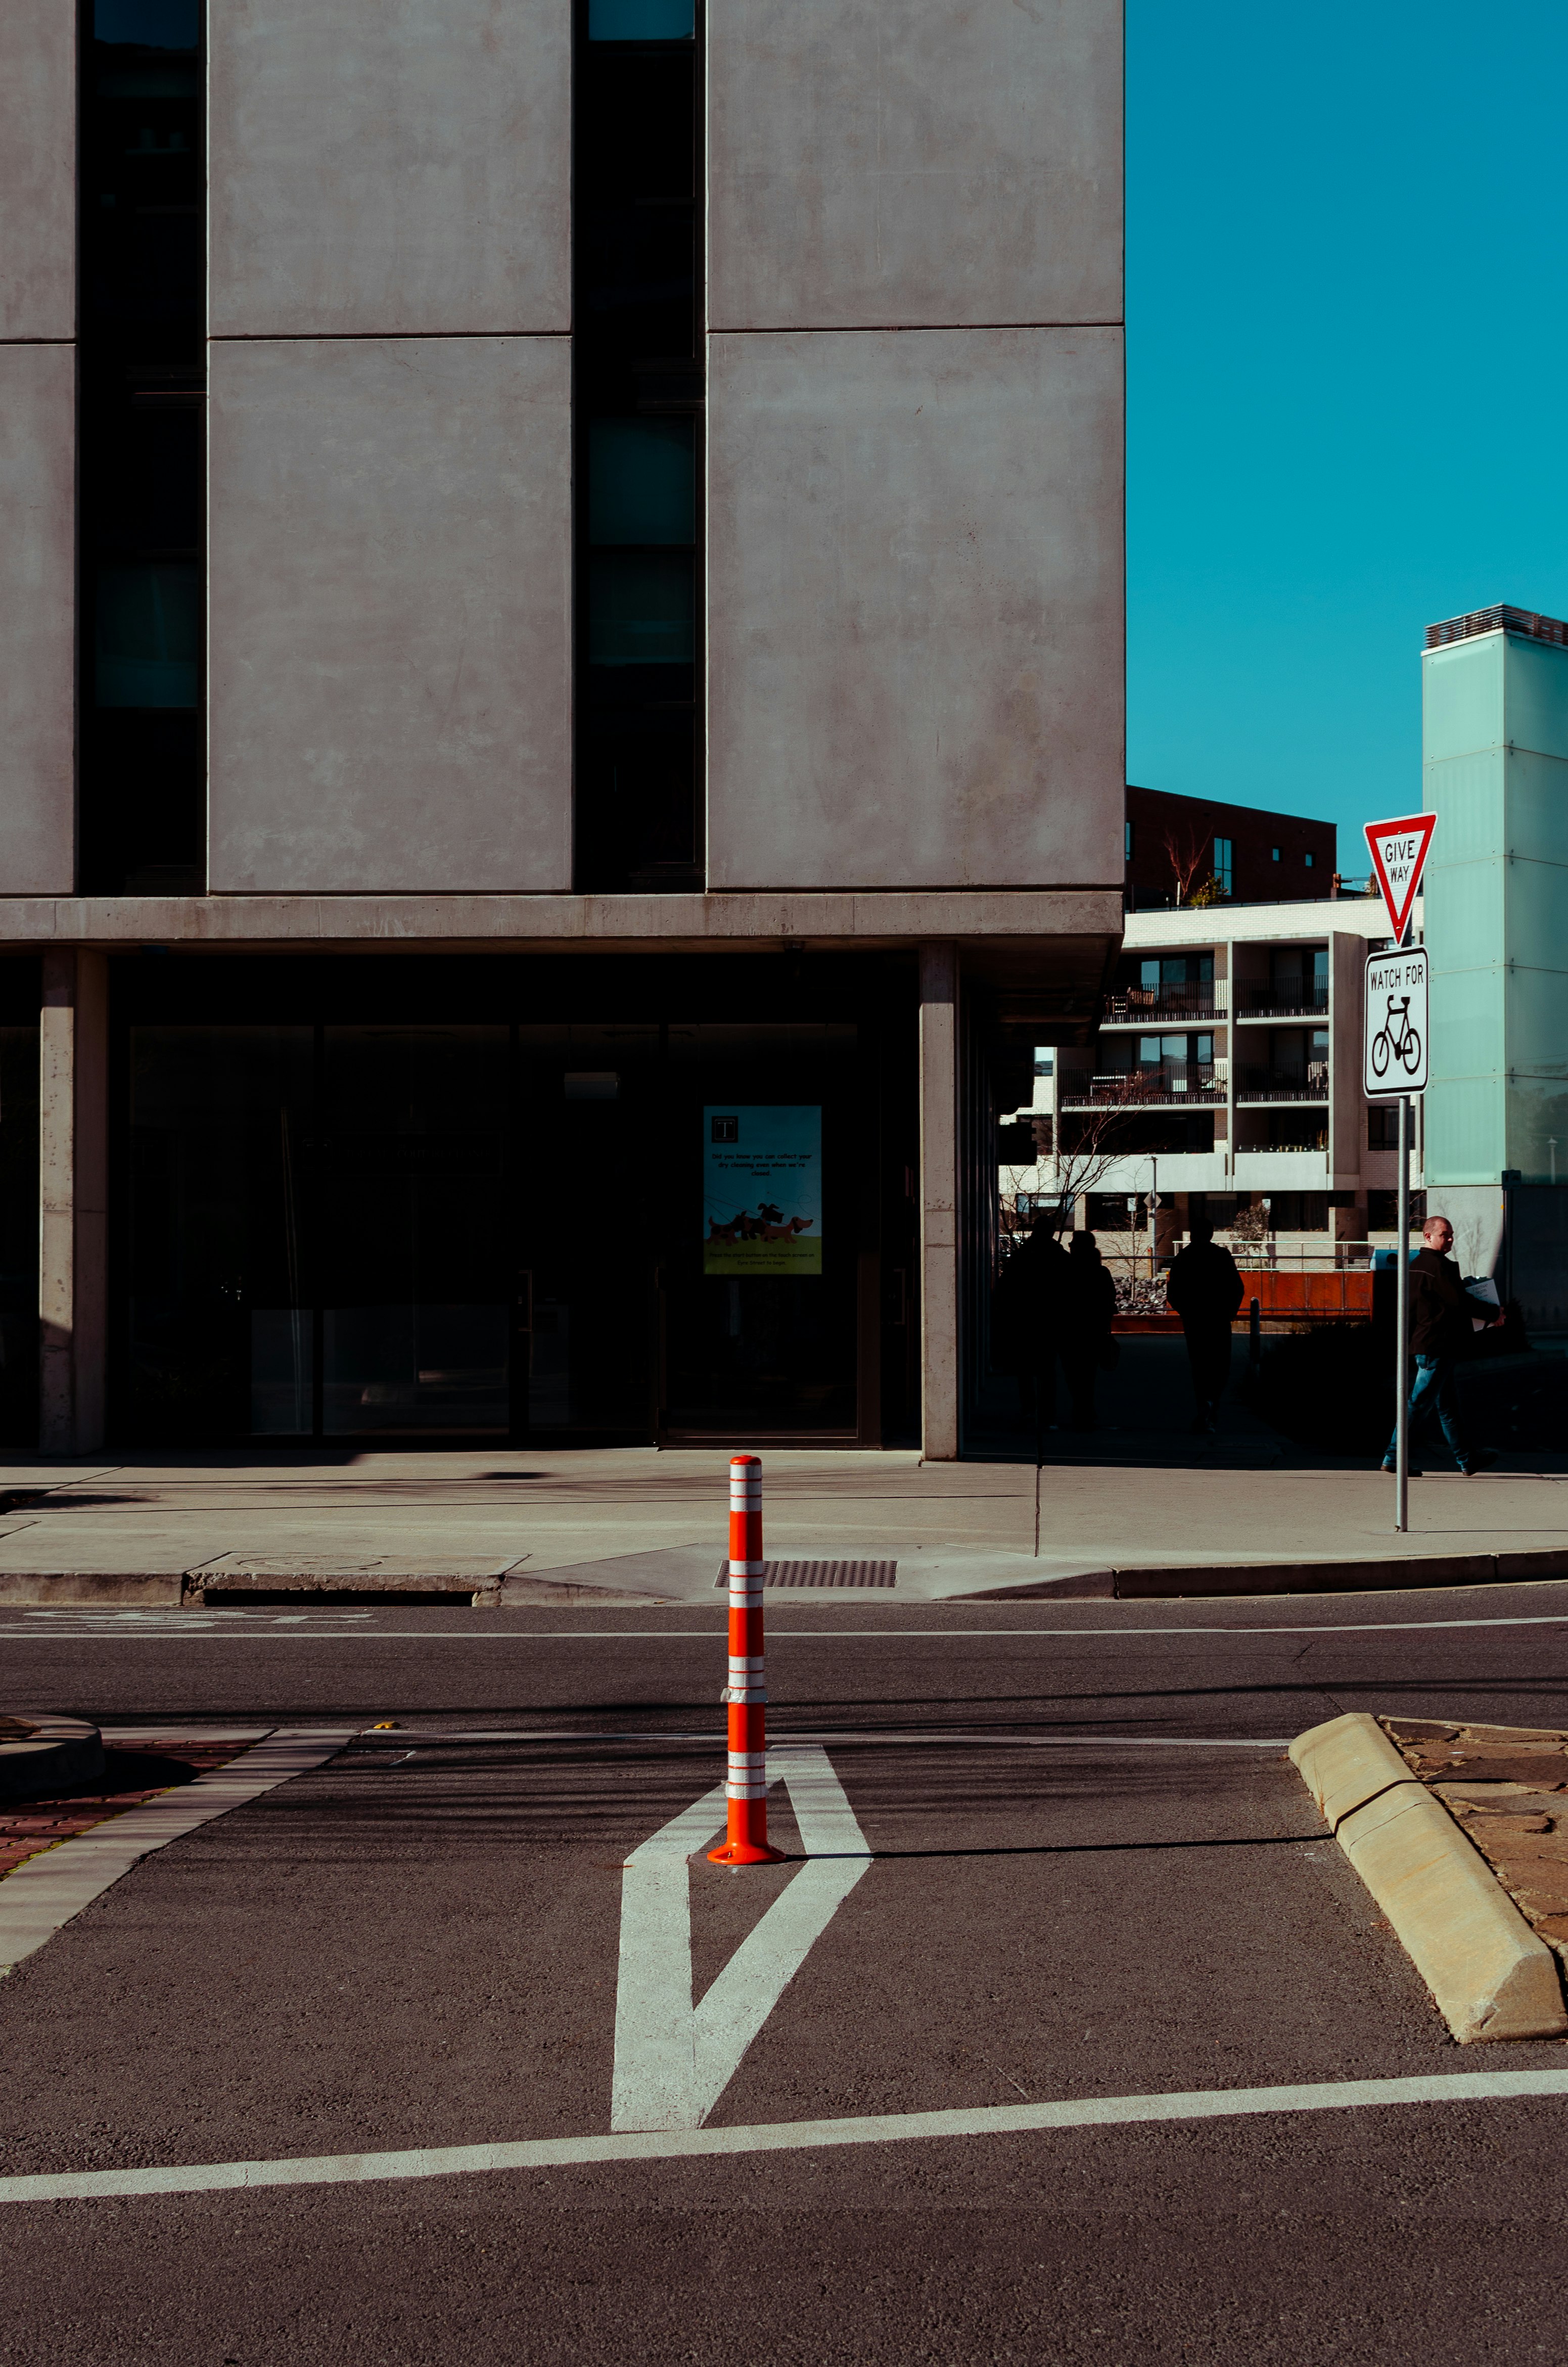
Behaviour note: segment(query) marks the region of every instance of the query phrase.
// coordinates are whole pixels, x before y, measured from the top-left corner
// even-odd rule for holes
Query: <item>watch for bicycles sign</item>
[[[1428,965],[1426,946],[1415,946],[1368,955],[1365,972],[1363,1073],[1364,1093],[1370,1100],[1424,1093],[1428,1075]]]

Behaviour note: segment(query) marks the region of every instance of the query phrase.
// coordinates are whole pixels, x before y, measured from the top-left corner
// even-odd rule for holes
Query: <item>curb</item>
[[[653,1591],[554,1579],[523,1569],[504,1577],[420,1573],[223,1573],[210,1580],[201,1570],[125,1573],[0,1572],[0,1607],[202,1608],[213,1597],[231,1604],[280,1599],[323,1603],[437,1595],[455,1605],[494,1609],[509,1603],[619,1603],[629,1606],[669,1603],[675,1599]],[[1247,1598],[1421,1591],[1568,1579],[1568,1549],[1525,1552],[1199,1565],[1108,1567],[935,1597],[941,1602],[1161,1600]]]
[[[85,1721],[56,1716],[0,1716],[0,1800],[20,1800],[41,1795],[96,1778],[104,1772],[104,1753],[98,1727]]]
[[[197,1609],[207,1607],[274,1607],[284,1601],[302,1606],[379,1601],[387,1608],[406,1598],[417,1603],[434,1596],[458,1608],[497,1609],[510,1603],[556,1604],[606,1603],[630,1606],[663,1604],[671,1599],[653,1592],[574,1580],[553,1581],[547,1573],[485,1576],[420,1573],[225,1572],[210,1581],[202,1570],[131,1573],[0,1573],[0,1606],[36,1607]]]
[[[1509,2038],[1554,2038],[1568,2034],[1568,2016],[1555,1954],[1531,1930],[1492,1871],[1438,1800],[1433,1797],[1369,1715],[1350,1712],[1298,1736],[1288,1750],[1335,1838],[1391,1923],[1460,2044]]]
[[[1568,1549],[1544,1549],[1533,1552],[1396,1557],[1283,1563],[1257,1562],[1211,1566],[1119,1567],[974,1591],[963,1600],[1139,1600],[1415,1591],[1568,1578]]]

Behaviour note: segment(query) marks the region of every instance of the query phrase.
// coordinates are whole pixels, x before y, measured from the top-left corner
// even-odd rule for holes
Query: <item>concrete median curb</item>
[[[1544,1549],[1534,1552],[1392,1556],[1308,1561],[1109,1567],[1057,1580],[1044,1578],[976,1591],[964,1598],[971,1601],[1108,1599],[1124,1600],[1244,1597],[1412,1591],[1568,1579],[1568,1550]]]
[[[1554,1954],[1531,1930],[1490,1868],[1369,1715],[1351,1712],[1298,1736],[1289,1752],[1335,1838],[1381,1908],[1429,1988],[1456,2039],[1462,2044],[1506,2038],[1554,2038],[1568,2034],[1562,1981]]]

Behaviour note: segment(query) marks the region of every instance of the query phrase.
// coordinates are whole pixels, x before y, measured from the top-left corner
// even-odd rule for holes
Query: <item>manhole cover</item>
[[[896,1560],[822,1559],[796,1561],[764,1561],[764,1588],[865,1589],[895,1587],[897,1569]],[[721,1565],[714,1587],[727,1590],[729,1580],[728,1562]]]

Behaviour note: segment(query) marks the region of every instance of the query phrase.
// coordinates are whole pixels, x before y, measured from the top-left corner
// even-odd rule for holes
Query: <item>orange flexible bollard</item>
[[[769,1846],[767,1829],[766,1695],[764,1671],[763,1557],[760,1458],[736,1455],[730,1466],[729,1616],[729,1682],[722,1697],[728,1705],[727,1825],[725,1843],[707,1853],[713,1862],[734,1865],[780,1862],[784,1853]]]

